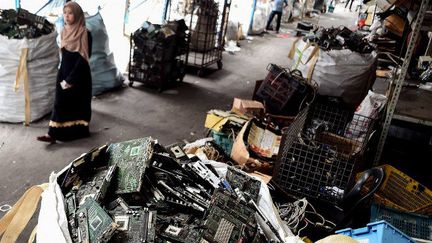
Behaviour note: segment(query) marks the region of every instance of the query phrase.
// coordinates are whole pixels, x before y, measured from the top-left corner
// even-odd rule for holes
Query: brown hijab
[[[60,47],[72,52],[79,52],[82,57],[89,62],[89,58],[88,37],[87,30],[85,24],[85,19],[83,11],[79,5],[75,2],[69,2],[65,4],[64,8],[70,8],[74,16],[74,23],[70,25],[65,24],[61,34],[61,45]]]

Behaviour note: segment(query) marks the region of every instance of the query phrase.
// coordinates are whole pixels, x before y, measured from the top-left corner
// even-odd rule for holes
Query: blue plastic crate
[[[357,229],[353,229],[349,228],[336,231],[335,233],[349,236],[355,239],[361,243],[415,243],[415,241],[411,238],[390,224],[385,221],[380,221],[376,222],[370,223],[365,227]]]
[[[399,229],[403,232],[412,237],[421,239],[432,240],[432,217],[430,216],[402,212],[398,210],[387,207],[380,205],[372,204],[371,211],[371,221],[385,220]]]

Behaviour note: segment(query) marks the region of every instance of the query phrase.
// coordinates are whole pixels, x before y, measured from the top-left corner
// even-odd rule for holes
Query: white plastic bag
[[[387,96],[380,94],[372,92],[374,91],[369,91],[368,94],[358,107],[355,113],[357,115],[356,119],[353,119],[347,128],[345,133],[345,137],[358,140],[360,141],[364,141],[367,132],[371,122],[378,117],[379,112],[384,108],[387,101]]]
[[[252,25],[250,29],[250,33],[248,34],[260,34],[264,31],[266,27],[267,21],[269,14],[269,10],[268,12],[269,5],[266,3],[257,2],[256,7],[254,12]]]
[[[68,228],[68,224],[65,212],[64,204],[63,195],[57,182],[57,176],[53,171],[49,178],[49,183],[48,187],[42,194],[42,198],[40,211],[38,219],[38,223],[36,239],[37,242],[46,243],[46,242],[67,243],[72,242]]]
[[[5,122],[23,122],[25,119],[25,100],[24,83],[22,79],[16,91],[14,91],[16,78],[22,52],[23,49],[28,48],[28,51],[25,64],[27,68],[28,77],[30,114],[29,120],[32,121],[39,119],[51,111],[54,103],[56,79],[58,69],[59,57],[59,49],[56,43],[57,31],[34,39],[10,39],[0,35],[0,121]]]
[[[318,93],[322,95],[329,96],[340,97],[346,103],[354,107],[358,106],[366,95],[368,90],[372,85],[376,77],[377,53],[373,52],[369,54],[363,54],[346,49],[325,51],[316,46],[307,43],[302,40],[293,43],[293,49],[290,56],[293,60],[293,64],[292,69],[299,69],[305,77],[312,80],[318,84]]]

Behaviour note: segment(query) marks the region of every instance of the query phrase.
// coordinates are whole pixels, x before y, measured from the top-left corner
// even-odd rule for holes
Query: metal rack
[[[394,114],[396,107],[402,88],[402,86],[406,78],[407,73],[408,69],[414,50],[419,34],[423,21],[425,14],[430,4],[430,0],[422,0],[420,8],[417,15],[411,35],[409,43],[401,69],[401,71],[397,78],[395,82],[395,87],[390,99],[389,105],[388,105],[382,131],[380,137],[374,161],[374,165],[378,165],[384,148],[385,143]]]
[[[373,125],[374,119],[356,114],[352,111],[334,104],[315,103],[301,111],[292,125],[283,131],[279,153],[273,177],[280,188],[296,196],[314,198],[327,201],[336,204],[340,203],[346,191],[352,182],[357,169],[364,153]]]
[[[190,1],[184,0],[165,0],[165,4],[163,16],[163,20],[184,19],[189,25],[189,51],[186,57],[187,65],[198,69],[198,75],[203,77],[205,69],[209,68],[211,65],[216,64],[218,69],[222,69],[222,53],[224,46],[224,42],[229,14],[231,0],[194,0]]]
[[[189,27],[191,31],[190,51],[189,56],[188,65],[194,67],[198,68],[198,76],[203,76],[205,69],[216,63],[219,70],[223,68],[222,60],[222,54],[224,46],[224,40],[226,32],[231,0],[223,0],[219,1],[207,0],[195,0],[192,6],[193,12],[190,21]]]

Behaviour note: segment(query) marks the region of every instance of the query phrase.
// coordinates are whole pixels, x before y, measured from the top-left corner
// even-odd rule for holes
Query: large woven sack
[[[292,60],[292,69],[299,69],[307,79],[315,81],[318,85],[318,94],[326,96],[340,97],[347,104],[356,107],[360,104],[375,81],[376,76],[377,56],[376,52],[365,54],[354,52],[348,49],[326,51],[311,43],[307,43],[300,39],[296,39],[293,43],[289,56]]]
[[[59,49],[56,42],[57,32],[53,31],[51,34],[32,39],[10,39],[0,34],[0,122],[21,122],[25,121],[27,124],[42,117],[52,110],[55,94],[56,77],[58,69],[59,59]]]

